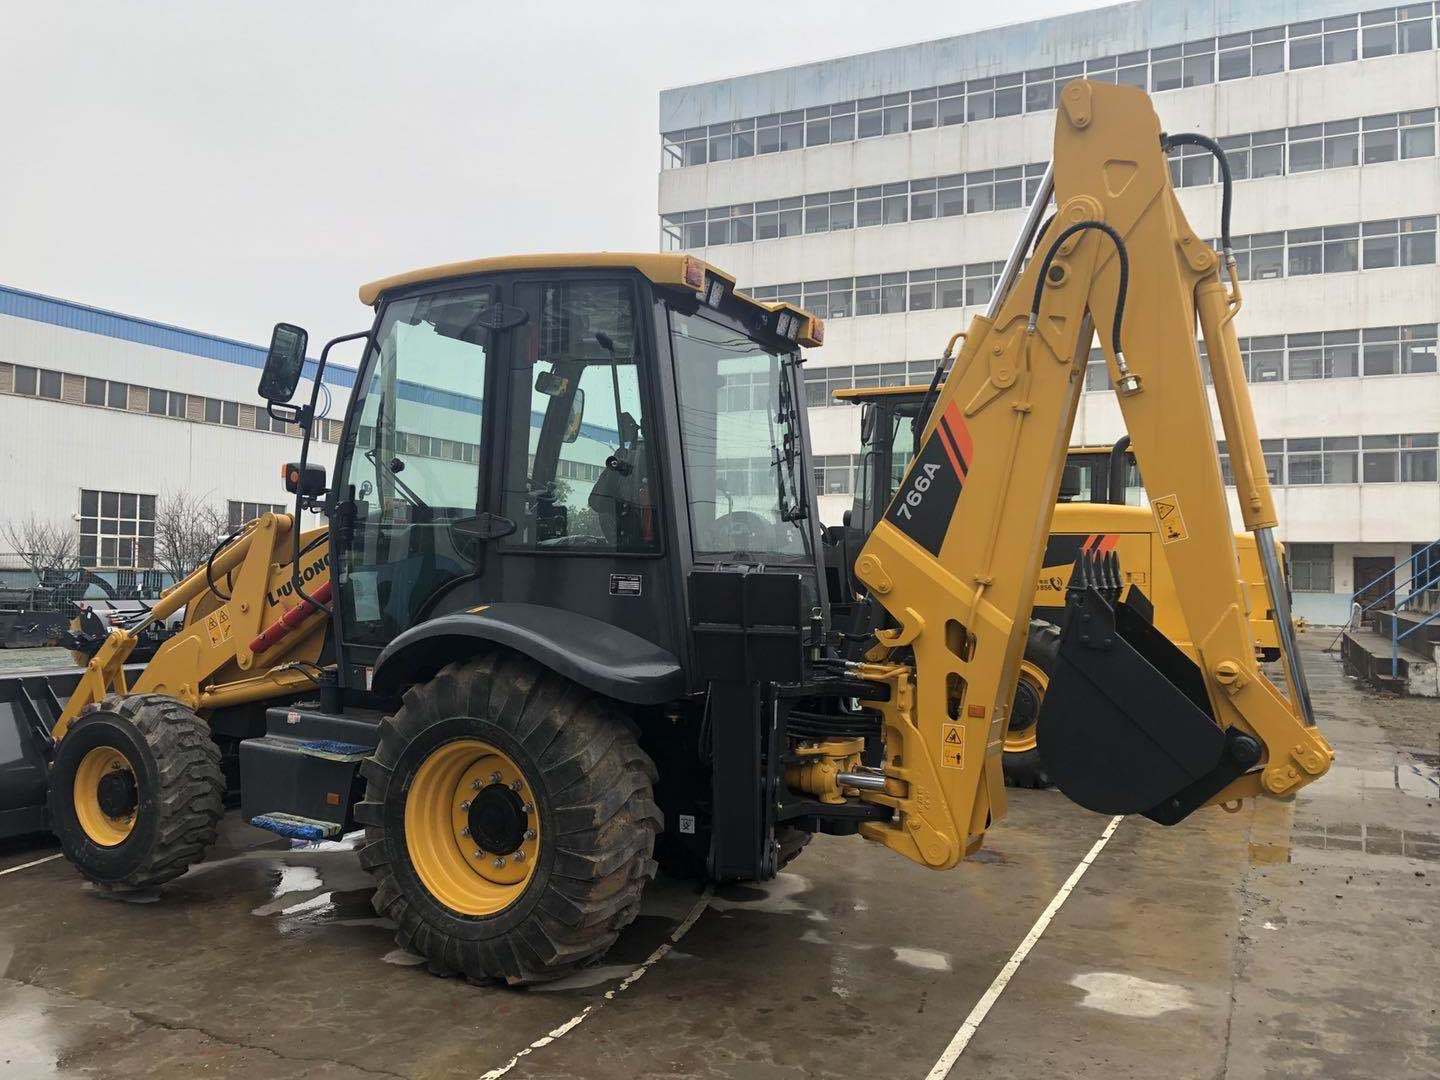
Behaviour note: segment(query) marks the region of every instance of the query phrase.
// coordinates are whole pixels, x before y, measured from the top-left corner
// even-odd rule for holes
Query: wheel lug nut
[[[522,805],[522,812],[528,815],[533,813],[534,808],[532,804],[527,802]]]
[[[467,824],[467,826],[461,828],[459,835],[462,837],[468,837],[470,834],[470,830]]]
[[[517,850],[513,855],[513,859],[517,862],[523,861],[525,857],[523,850]]]
[[[526,841],[533,841],[535,837],[535,832],[530,829],[526,829],[523,835],[523,839]]]
[[[472,790],[479,790],[482,786],[482,781],[477,778],[472,782],[471,786]]]
[[[522,787],[521,780],[518,779],[511,781],[510,786],[511,790],[518,792]]]
[[[499,783],[502,778],[500,772],[496,771],[491,773],[490,778],[491,783]]]
[[[482,849],[476,848],[474,852],[474,857],[478,859],[484,857],[485,853]]]
[[[471,806],[471,800],[464,800],[460,805],[461,811],[468,811]]]
[[[493,866],[498,869],[504,867],[506,861],[504,857],[496,857],[493,862]]]

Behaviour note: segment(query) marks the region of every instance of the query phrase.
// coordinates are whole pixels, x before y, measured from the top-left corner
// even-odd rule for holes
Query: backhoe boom
[[[952,371],[939,391],[915,460],[856,562],[856,575],[892,619],[858,674],[890,686],[885,718],[887,791],[861,795],[899,810],[893,822],[866,823],[862,832],[929,866],[949,867],[974,848],[1006,808],[1001,763],[1004,732],[1094,327],[1101,341],[1197,657],[1193,663],[1147,625],[1127,600],[1124,567],[1098,563],[1073,577],[1058,677],[1046,697],[1039,742],[1056,750],[1057,785],[1091,809],[1177,820],[1199,805],[1291,792],[1325,773],[1333,754],[1312,723],[1270,530],[1276,525],[1232,323],[1239,287],[1221,285],[1222,259],[1189,227],[1172,189],[1159,124],[1146,94],[1132,88],[1077,80],[1060,95],[1052,170],[1056,213],[1039,229],[1050,186],[1044,183],[988,313],[975,317]],[[1258,666],[1196,340],[1197,313],[1207,348],[1246,523],[1274,564],[1268,576],[1288,671],[1289,695],[1275,688]]]

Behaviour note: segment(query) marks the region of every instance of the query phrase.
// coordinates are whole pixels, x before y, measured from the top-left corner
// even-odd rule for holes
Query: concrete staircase
[[[1344,630],[1340,643],[1345,672],[1378,689],[1411,696],[1440,697],[1440,619],[1426,622],[1436,612],[1434,590],[1429,590],[1426,597],[1402,608],[1377,611],[1367,614],[1362,625]]]

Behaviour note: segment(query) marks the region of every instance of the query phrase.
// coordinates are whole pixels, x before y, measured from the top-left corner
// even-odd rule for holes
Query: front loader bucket
[[[1071,578],[1060,645],[1038,718],[1037,743],[1050,778],[1065,795],[1086,808],[1105,814],[1141,813],[1165,825],[1179,821],[1259,759],[1259,745],[1242,733],[1227,734],[1216,722],[1209,706],[1202,675],[1196,665],[1149,622],[1150,604],[1131,587],[1132,600],[1120,600],[1122,580],[1116,555],[1081,555]]]

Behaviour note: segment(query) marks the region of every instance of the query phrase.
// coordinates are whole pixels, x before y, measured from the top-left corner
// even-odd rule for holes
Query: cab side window
[[[516,531],[504,543],[509,548],[644,554],[660,550],[649,428],[643,402],[634,290],[627,280],[522,282],[515,289],[515,302],[530,314],[526,323],[516,330],[510,384],[512,423],[506,474],[504,515],[516,523]]]

